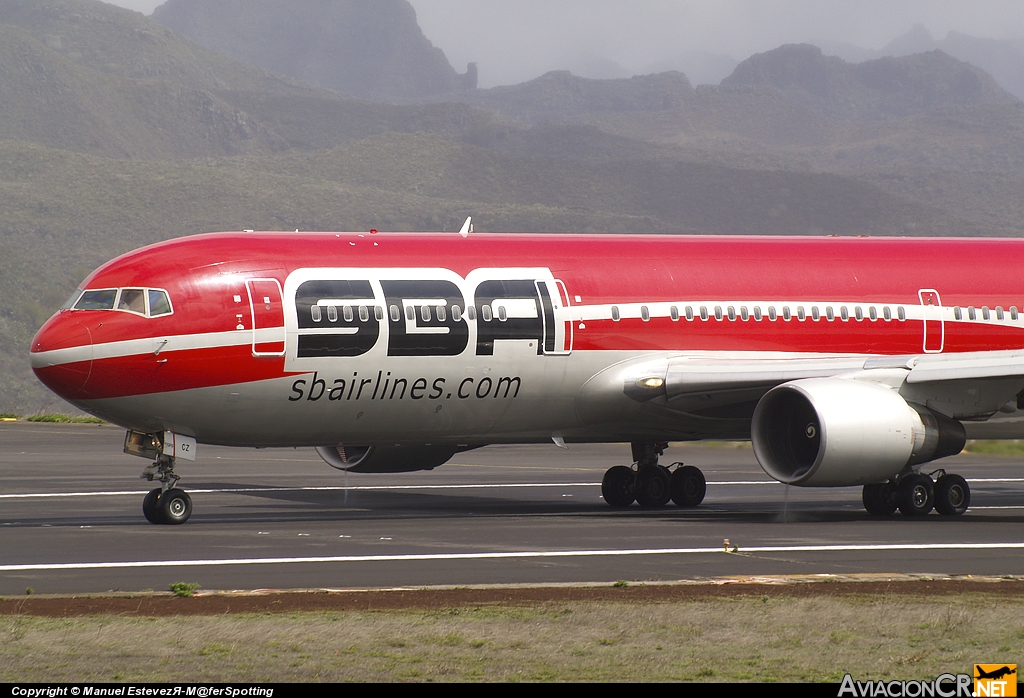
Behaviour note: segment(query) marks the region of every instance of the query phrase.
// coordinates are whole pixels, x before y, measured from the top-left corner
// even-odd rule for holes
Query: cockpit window
[[[171,314],[173,310],[167,292],[161,289],[123,288],[124,289],[78,290],[61,309],[84,310],[116,310],[129,312],[144,316],[154,317]]]
[[[148,290],[150,311],[150,316],[156,316],[170,314],[172,311],[168,297],[166,292],[162,290],[152,290]]]
[[[117,307],[120,310],[125,310],[144,315],[146,311],[145,306],[145,294],[143,289],[133,288],[127,288],[121,290],[119,301]]]
[[[61,310],[69,310],[74,307],[76,303],[79,299],[83,293],[83,289],[76,289],[66,302],[61,306]]]
[[[97,290],[85,291],[74,307],[75,310],[113,310],[117,293],[117,289],[105,289]]]

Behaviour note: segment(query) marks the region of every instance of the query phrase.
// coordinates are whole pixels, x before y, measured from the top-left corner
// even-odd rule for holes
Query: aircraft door
[[[573,344],[573,324],[569,297],[564,285],[560,280],[536,280],[536,285],[541,302],[544,332],[543,353],[547,355],[567,355],[571,353]]]
[[[285,329],[281,287],[277,279],[249,279],[246,283],[250,304],[253,329],[252,352],[254,356],[283,356],[285,352]]]
[[[924,311],[923,334],[923,352],[928,353],[941,353],[944,345],[944,323],[940,298],[937,291],[933,289],[920,289],[919,294],[920,301]]]

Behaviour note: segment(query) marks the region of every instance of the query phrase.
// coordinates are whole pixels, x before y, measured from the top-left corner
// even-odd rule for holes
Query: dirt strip
[[[22,615],[64,617],[106,614],[120,616],[159,616],[387,610],[394,609],[431,609],[483,605],[523,606],[557,602],[665,603],[750,596],[788,597],[793,598],[866,596],[934,597],[969,593],[1008,598],[1024,596],[1024,578],[991,577],[919,578],[900,576],[881,578],[876,574],[860,578],[798,577],[723,579],[669,583],[643,583],[590,585],[446,587],[407,589],[205,591],[190,597],[178,597],[169,592],[125,593],[121,592],[76,596],[38,595],[0,598],[0,615]]]

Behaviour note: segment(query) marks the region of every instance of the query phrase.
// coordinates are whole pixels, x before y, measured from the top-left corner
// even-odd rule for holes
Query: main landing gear
[[[636,501],[642,508],[658,508],[666,505],[670,500],[680,507],[695,507],[703,501],[706,491],[706,481],[701,471],[696,467],[675,463],[670,468],[658,464],[658,459],[668,444],[656,443],[634,442],[631,447],[636,469],[622,465],[612,467],[605,473],[602,483],[602,494],[607,503],[614,508],[626,508]]]
[[[186,492],[176,487],[177,481],[181,478],[173,472],[174,458],[161,454],[154,463],[145,469],[140,477],[150,481],[159,481],[163,485],[150,491],[143,500],[143,513],[148,521],[155,524],[177,525],[185,523],[192,513],[192,500]]]
[[[929,514],[933,508],[940,514],[946,516],[959,516],[966,512],[970,503],[970,489],[965,479],[957,474],[948,474],[942,469],[929,474],[911,472],[898,476],[886,483],[865,485],[863,489],[863,502],[866,510],[873,515],[892,515],[898,508],[905,516],[921,516]],[[932,476],[938,476],[934,483]]]

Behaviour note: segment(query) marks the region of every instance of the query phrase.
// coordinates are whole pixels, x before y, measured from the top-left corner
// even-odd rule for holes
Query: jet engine
[[[966,443],[965,429],[960,422],[907,402],[897,391],[884,385],[855,380],[830,378],[799,379],[779,386],[764,395],[755,409],[751,429],[754,452],[763,470],[778,481],[799,486],[849,486],[886,482],[906,467],[959,453]]]
[[[351,446],[340,445],[316,447],[316,451],[327,464],[339,470],[363,473],[391,473],[430,470],[447,462],[456,452],[467,449],[454,446],[419,445],[415,446]]]

